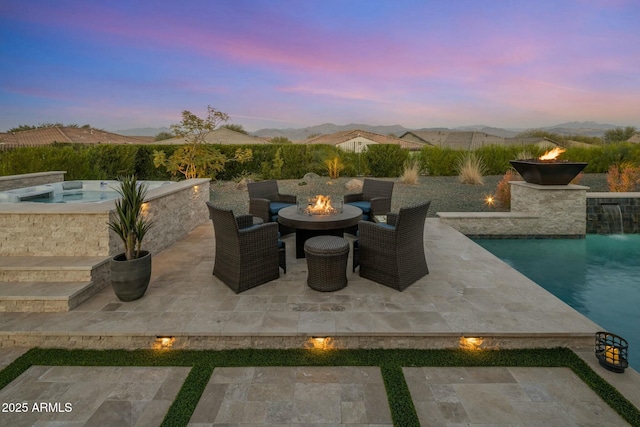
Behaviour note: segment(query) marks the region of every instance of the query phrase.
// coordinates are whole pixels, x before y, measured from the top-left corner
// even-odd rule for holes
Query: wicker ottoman
[[[304,251],[306,256],[308,269],[308,275],[307,282],[308,286],[317,291],[335,291],[344,288],[347,284],[346,270],[349,251],[349,244],[347,240],[343,238],[335,236],[316,236],[307,240],[304,245]]]

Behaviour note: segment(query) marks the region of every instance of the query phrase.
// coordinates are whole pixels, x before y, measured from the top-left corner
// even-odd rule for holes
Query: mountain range
[[[407,128],[400,125],[372,125],[351,123],[346,125],[337,125],[329,123],[303,128],[292,128],[278,129],[268,128],[250,132],[251,135],[265,138],[284,137],[294,141],[304,140],[313,135],[330,134],[342,131],[357,129],[385,135],[391,134],[399,136],[409,131],[476,131],[503,137],[513,137],[522,132],[531,129],[521,128],[511,128],[507,129],[492,127],[484,125],[474,125],[451,128],[441,127],[413,129]],[[575,121],[534,129],[562,135],[580,135],[596,137],[602,137],[606,131],[620,127],[612,124],[603,124],[592,121],[575,122]],[[113,131],[117,134],[131,136],[154,136],[161,132],[170,132],[169,128],[163,127],[161,128],[137,128]]]

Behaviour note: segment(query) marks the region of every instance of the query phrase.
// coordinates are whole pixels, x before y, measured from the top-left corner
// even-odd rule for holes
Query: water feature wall
[[[609,216],[608,211],[616,210],[615,205],[619,210],[619,216],[621,223],[621,228],[624,233],[633,234],[640,233],[640,193],[614,193],[612,192],[606,193],[595,192],[587,194],[586,206],[587,226],[587,233],[598,234],[609,234],[613,232],[620,232],[611,227],[611,220],[615,220],[615,212],[613,218]]]

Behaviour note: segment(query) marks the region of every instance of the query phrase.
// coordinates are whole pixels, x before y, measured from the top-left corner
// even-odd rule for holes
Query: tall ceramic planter
[[[141,256],[127,261],[124,253],[114,256],[111,261],[111,280],[113,289],[117,297],[122,301],[133,301],[142,297],[146,291],[150,281],[152,264],[151,261],[151,254],[147,251],[141,251]]]

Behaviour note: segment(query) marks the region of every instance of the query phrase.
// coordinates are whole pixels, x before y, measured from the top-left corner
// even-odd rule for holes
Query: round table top
[[[356,225],[362,218],[362,210],[357,207],[345,204],[342,212],[338,214],[322,215],[311,215],[299,213],[297,206],[292,206],[281,209],[278,213],[278,222],[285,226],[295,228],[311,230],[332,230],[346,228]]]

